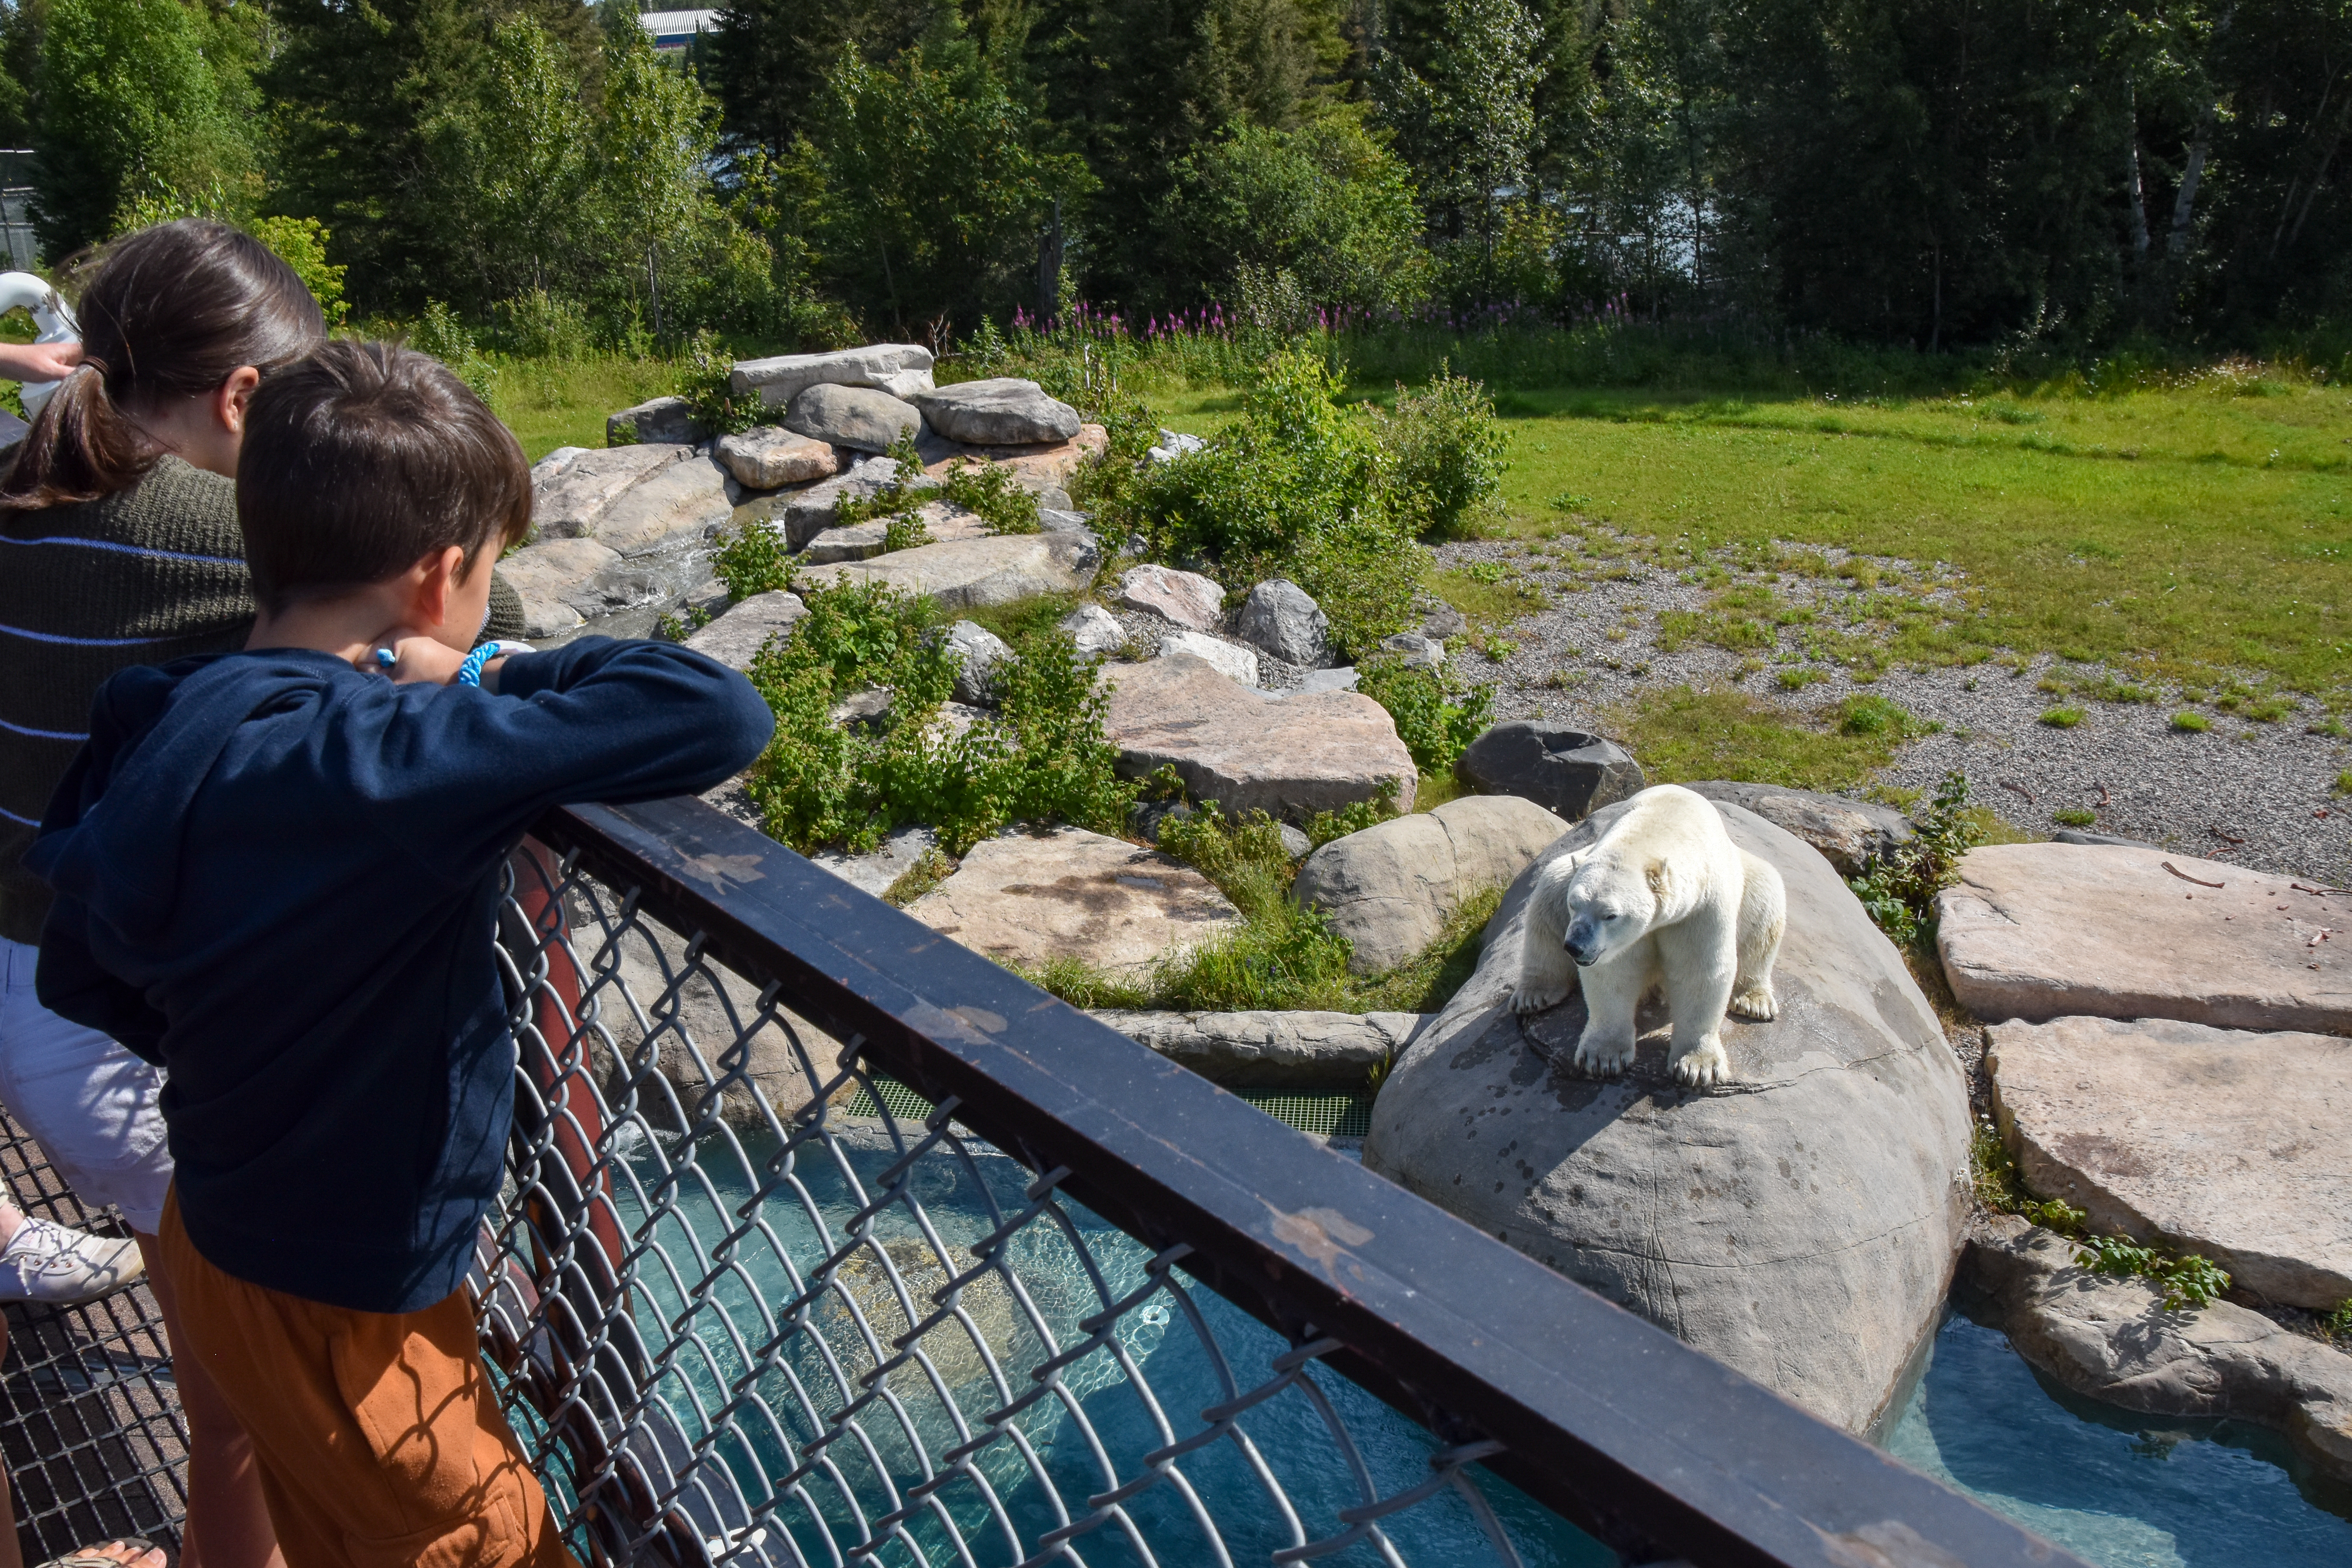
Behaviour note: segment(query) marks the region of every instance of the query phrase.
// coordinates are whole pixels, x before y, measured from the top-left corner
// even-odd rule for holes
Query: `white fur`
[[[1532,889],[1524,931],[1520,980],[1511,1004],[1522,1015],[1555,1006],[1581,985],[1589,1016],[1574,1053],[1575,1066],[1594,1076],[1612,1076],[1629,1066],[1634,1055],[1636,1009],[1654,986],[1663,988],[1674,1025],[1670,1065],[1678,1082],[1696,1086],[1729,1081],[1730,1070],[1719,1033],[1724,1015],[1767,1021],[1778,1014],[1770,976],[1786,922],[1785,889],[1773,866],[1733,844],[1714,805],[1686,789],[1663,784],[1639,793],[1629,809],[1592,847],[1547,865]],[[1580,920],[1591,955],[1581,971],[1565,945]]]

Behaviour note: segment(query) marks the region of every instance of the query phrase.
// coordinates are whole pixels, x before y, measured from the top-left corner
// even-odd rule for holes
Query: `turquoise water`
[[[1889,1450],[1915,1468],[1954,1487],[2103,1568],[2347,1568],[2352,1563],[2352,1489],[2309,1479],[2300,1486],[2284,1439],[2243,1423],[2147,1417],[2082,1399],[2040,1379],[2000,1333],[1954,1315],[1938,1334],[1929,1366],[1888,1441]]]

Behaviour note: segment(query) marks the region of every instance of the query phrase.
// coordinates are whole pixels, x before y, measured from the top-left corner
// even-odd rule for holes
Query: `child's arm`
[[[163,1066],[160,1043],[168,1022],[161,1012],[150,1005],[142,990],[118,978],[98,963],[88,943],[88,909],[78,900],[60,894],[55,900],[41,936],[36,990],[41,1005],[58,1016],[107,1035],[148,1061]]]
[[[757,757],[773,731],[772,715],[746,679],[715,661],[671,643],[584,637],[559,649],[509,656],[495,666],[499,691],[425,684],[383,687],[355,719],[381,730],[338,749],[354,794],[368,803],[367,820],[420,857],[430,845],[457,871],[478,858],[504,854],[514,837],[548,805],[583,802],[619,803],[698,793],[730,778]]]

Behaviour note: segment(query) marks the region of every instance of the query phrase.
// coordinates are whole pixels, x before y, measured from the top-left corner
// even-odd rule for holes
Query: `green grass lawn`
[[[1498,398],[1509,429],[1508,532],[1532,539],[1591,523],[1655,541],[1653,559],[1685,564],[1717,547],[1834,546],[1957,570],[1960,604],[1946,613],[1882,628],[1895,658],[1975,660],[2001,648],[2111,659],[2148,676],[2206,682],[2226,668],[2337,700],[2352,699],[2352,394],[2294,378],[2225,367],[2176,387],[2091,396],[2076,390],[1854,401],[1788,395],[1718,397],[1619,389],[1508,391]],[[601,446],[606,413],[669,389],[677,373],[666,363],[602,360],[570,365],[501,363],[493,400],[534,458],[560,445]],[[1171,427],[1209,435],[1233,416],[1238,393],[1215,388],[1162,393],[1151,401]]]
[[[2110,658],[2174,679],[2210,679],[2217,668],[2258,672],[2295,689],[2337,698],[2352,696],[2352,398],[2344,388],[2219,372],[2181,388],[2095,396],[2074,393],[1880,401],[1663,396],[1638,391],[1564,390],[1502,395],[1509,434],[1508,531],[1536,537],[1585,519],[1672,547],[1833,546],[1958,569],[1967,608],[1958,628],[1923,626],[1895,651],[1927,659],[1976,659],[1999,647]],[[1170,426],[1206,435],[1231,416],[1232,395],[1207,391],[1164,399]]]

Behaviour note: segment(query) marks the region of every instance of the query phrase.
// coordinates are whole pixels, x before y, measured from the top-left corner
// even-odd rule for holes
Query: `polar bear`
[[[1673,1021],[1671,1067],[1677,1082],[1696,1087],[1729,1081],[1730,1068],[1719,1035],[1724,1015],[1767,1021],[1778,1014],[1770,978],[1787,919],[1785,888],[1774,866],[1734,845],[1714,804],[1688,790],[1660,784],[1633,795],[1630,809],[1591,847],[1554,860],[1538,874],[1528,907],[1515,1012],[1528,1015],[1559,1005],[1580,981],[1589,1016],[1574,1052],[1575,1066],[1592,1076],[1614,1076],[1634,1058],[1637,1007],[1653,987],[1662,985]]]

